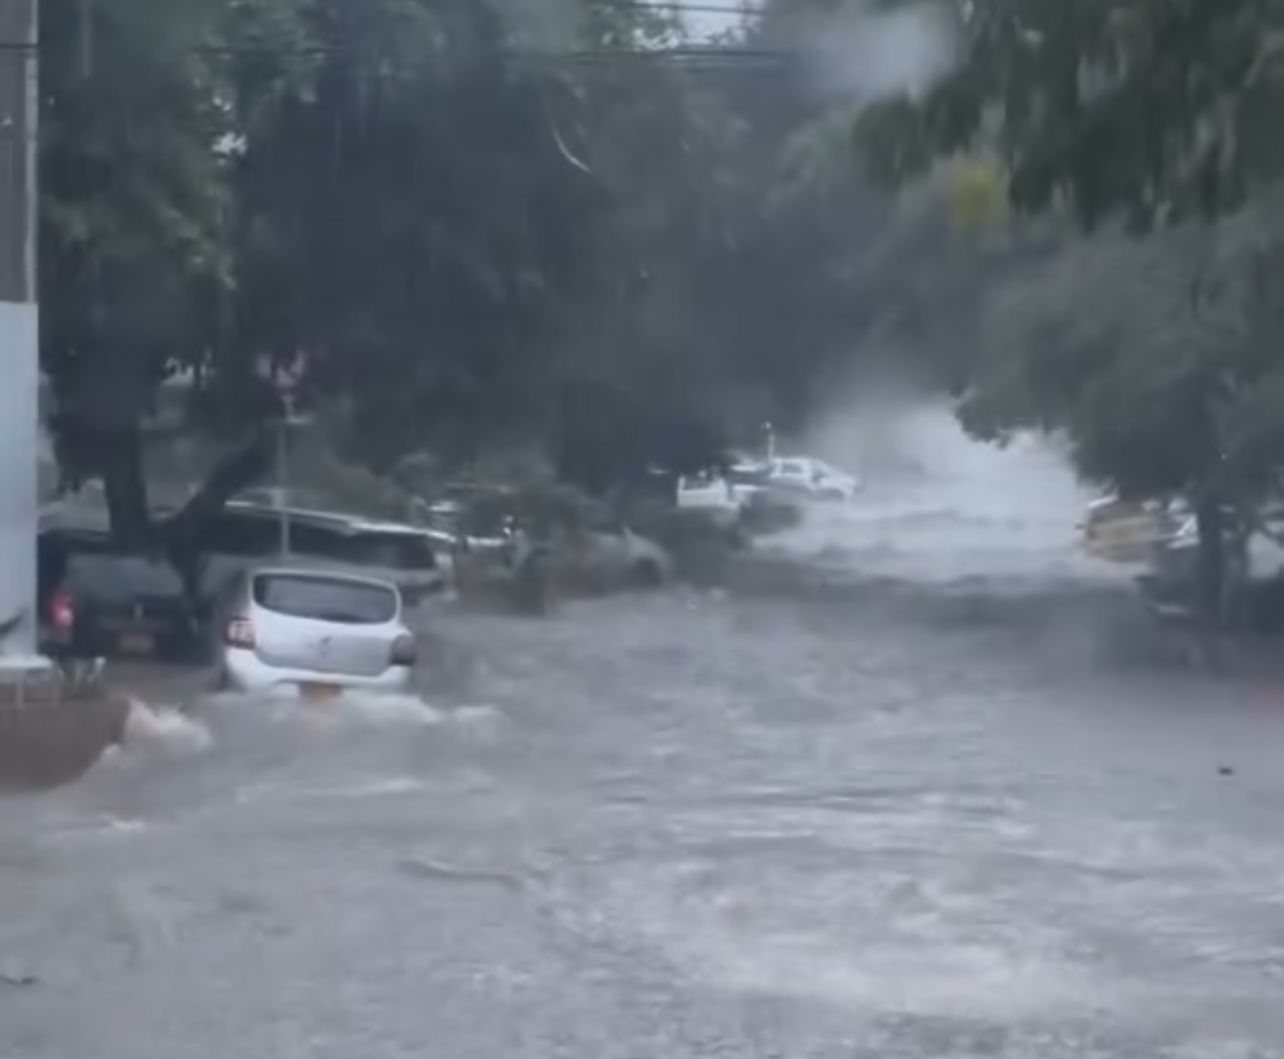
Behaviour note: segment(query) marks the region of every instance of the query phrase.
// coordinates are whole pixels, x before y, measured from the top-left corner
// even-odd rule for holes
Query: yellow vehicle
[[[1092,502],[1080,527],[1083,547],[1091,555],[1111,562],[1128,563],[1148,562],[1155,544],[1168,534],[1164,506],[1154,501],[1130,501],[1114,496],[1106,496]]]

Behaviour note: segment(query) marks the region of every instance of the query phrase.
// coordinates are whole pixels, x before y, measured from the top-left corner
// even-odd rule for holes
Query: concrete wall
[[[23,611],[23,625],[0,644],[0,656],[14,658],[34,655],[36,640],[35,590],[35,543],[37,524],[37,448],[40,426],[38,419],[38,375],[37,312],[36,305],[0,302],[0,421],[0,623]]]

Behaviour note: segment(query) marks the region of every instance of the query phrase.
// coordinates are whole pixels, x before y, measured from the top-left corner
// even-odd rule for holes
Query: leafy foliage
[[[260,376],[262,364],[306,355],[308,371],[298,396],[349,456],[382,473],[408,453],[430,451],[445,467],[482,459],[494,448],[542,451],[566,478],[599,494],[658,463],[677,470],[714,460],[728,442],[758,436],[764,419],[785,430],[801,422],[850,353],[850,341],[889,315],[923,321],[949,260],[970,260],[963,241],[937,271],[915,273],[941,232],[936,213],[897,242],[897,268],[880,268],[867,246],[884,225],[881,193],[850,168],[850,105],[830,99],[796,63],[720,59],[716,48],[671,58],[652,50],[679,37],[672,14],[611,0],[564,0],[556,5],[439,0],[96,0],[84,5],[45,4],[46,114],[44,230],[45,366],[54,384],[60,465],[69,481],[102,476],[118,533],[141,542],[155,536],[140,456],[140,429],[162,379],[180,372],[193,384],[189,424],[236,446],[174,530],[184,550],[198,549],[202,515],[265,469],[265,436],[280,402]]]
[[[1009,166],[1013,204],[1027,210],[1067,207],[1088,227],[1121,213],[1140,229],[1198,215],[1209,216],[1239,206],[1252,182],[1277,170],[1280,157],[1268,130],[1281,102],[1280,30],[1284,27],[1284,4],[1258,0],[977,0],[960,9],[959,26],[965,45],[963,63],[921,100],[895,99],[864,113],[857,131],[875,148],[868,157],[891,179],[924,169],[936,155],[986,145],[999,151]]]
[[[227,126],[217,104],[210,61],[196,50],[213,32],[206,5],[162,0],[131,0],[117,4],[42,4],[43,74],[41,243],[42,361],[54,384],[58,405],[57,437],[62,468],[71,479],[107,472],[114,516],[125,534],[136,537],[147,523],[136,459],[135,430],[156,384],[179,358],[199,355],[216,293],[230,282],[230,265],[220,231],[225,198],[214,144]]]
[[[992,150],[1007,166],[1009,200],[1018,211],[1071,218],[1094,235],[1077,244],[1067,236],[1061,257],[1007,280],[986,307],[981,359],[961,411],[965,425],[982,436],[1001,439],[1019,427],[1066,431],[1082,473],[1136,495],[1183,494],[1197,505],[1201,534],[1200,596],[1208,615],[1221,597],[1223,507],[1253,508],[1275,486],[1284,462],[1284,391],[1279,354],[1281,157],[1275,130],[1284,111],[1283,5],[1275,0],[1035,0],[976,0],[959,11],[964,53],[960,66],[921,100],[903,98],[863,114],[856,129],[881,177],[901,181],[941,154]]]

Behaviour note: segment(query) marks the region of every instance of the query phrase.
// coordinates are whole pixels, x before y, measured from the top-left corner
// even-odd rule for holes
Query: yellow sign
[[[984,227],[1000,222],[1006,217],[1008,208],[1006,177],[1001,167],[995,160],[984,157],[969,157],[958,160],[953,169],[950,202],[952,218],[959,227],[970,228]]]

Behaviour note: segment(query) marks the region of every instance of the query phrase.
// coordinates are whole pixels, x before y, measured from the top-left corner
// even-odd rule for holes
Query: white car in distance
[[[730,478],[716,472],[707,472],[700,474],[683,476],[678,479],[676,500],[678,509],[703,512],[719,523],[734,524],[740,517],[746,497],[737,491]]]
[[[219,601],[215,626],[219,641],[217,656],[222,687],[243,692],[295,690],[306,698],[325,699],[348,689],[395,692],[409,689],[417,658],[415,638],[403,620],[403,603],[399,589],[391,582],[322,567],[264,565],[237,574]]]
[[[768,483],[774,487],[819,499],[843,501],[853,500],[862,485],[856,477],[818,459],[807,457],[772,458],[769,462]]]

